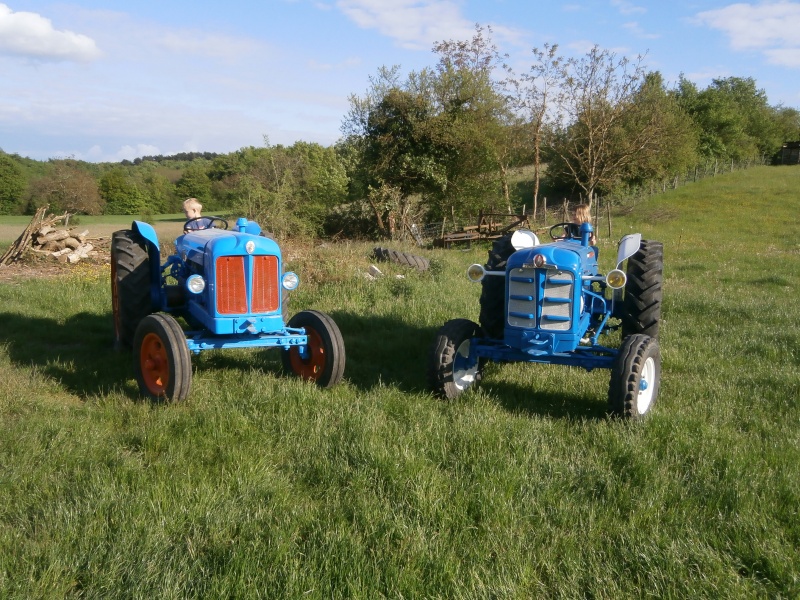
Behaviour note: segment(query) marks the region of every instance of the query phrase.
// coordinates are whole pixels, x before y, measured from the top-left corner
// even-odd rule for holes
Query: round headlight
[[[626,283],[626,276],[624,272],[618,269],[614,269],[606,275],[606,281],[607,285],[613,289],[618,289],[623,287]]]
[[[282,283],[283,287],[287,290],[294,290],[299,284],[299,278],[294,272],[288,272],[283,275],[282,279]]]
[[[467,270],[467,276],[470,281],[475,282],[480,282],[484,278],[485,274],[485,270],[483,266],[479,264],[472,264]]]
[[[196,274],[189,277],[186,282],[187,289],[193,294],[197,294],[201,293],[205,289],[206,283],[202,276],[198,274]]]

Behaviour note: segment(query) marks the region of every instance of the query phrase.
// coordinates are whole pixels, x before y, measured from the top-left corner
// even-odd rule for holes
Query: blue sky
[[[753,77],[771,104],[800,108],[800,0],[719,0],[574,0],[570,2],[531,0],[272,0],[215,2],[176,0],[76,0],[72,1],[0,0],[0,149],[39,160],[68,157],[97,162],[190,151],[228,152],[265,143],[289,145],[299,140],[330,145],[338,139],[351,94],[363,95],[378,67],[400,65],[403,74],[436,64],[431,48],[436,41],[472,38],[476,23],[493,27],[493,40],[521,73],[530,67],[531,48],[557,43],[564,56],[582,56],[593,44],[631,58],[646,53],[644,65],[662,73],[668,83],[675,83],[681,73],[704,89],[714,77]]]

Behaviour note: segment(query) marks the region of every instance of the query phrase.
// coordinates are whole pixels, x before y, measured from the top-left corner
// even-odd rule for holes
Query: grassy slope
[[[485,249],[424,252],[434,260],[434,273],[421,275],[383,264],[387,277],[372,283],[364,278],[370,246],[363,244],[289,249],[289,263],[304,279],[292,307],[324,309],[338,320],[347,348],[346,383],[326,392],[280,375],[278,355],[268,352],[212,352],[196,357],[191,399],[181,405],[152,405],[137,400],[128,355],[110,352],[110,301],[106,274],[85,273],[53,281],[27,281],[0,289],[0,597],[363,597],[727,597],[797,597],[800,593],[800,377],[798,199],[800,169],[758,168],[703,181],[657,198],[614,220],[615,237],[632,230],[665,243],[665,300],[662,331],[663,375],[661,396],[650,419],[636,426],[605,418],[608,373],[541,366],[491,366],[483,387],[450,404],[434,400],[425,389],[425,354],[437,328],[448,318],[477,318],[479,290],[462,275],[467,264],[485,260]],[[601,263],[610,268],[615,243],[601,239]]]

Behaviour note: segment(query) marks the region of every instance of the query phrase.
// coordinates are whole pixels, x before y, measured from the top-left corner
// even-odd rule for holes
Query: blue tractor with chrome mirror
[[[240,218],[230,230],[226,220],[219,217],[203,217],[203,228],[197,229],[193,219],[187,221],[185,233],[175,239],[176,252],[162,262],[157,235],[152,225],[135,220],[130,229],[114,232],[111,244],[111,283],[115,341],[118,348],[132,348],[137,382],[142,394],[155,399],[183,400],[189,395],[192,377],[191,356],[207,350],[230,348],[273,348],[281,351],[283,369],[325,388],[334,385],[342,379],[345,363],[344,343],[339,328],[330,316],[315,310],[301,311],[289,319],[287,312],[288,293],[300,284],[297,274],[285,270],[281,250],[274,240],[264,235],[257,223]]]
[[[661,242],[642,240],[640,234],[627,235],[620,241],[615,268],[604,275],[598,269],[598,249],[590,244],[593,231],[591,224],[560,223],[550,228],[551,241],[543,244],[532,231],[520,230],[494,241],[486,265],[474,264],[467,269],[470,281],[482,283],[479,324],[467,319],[455,319],[446,323],[438,332],[429,354],[427,379],[435,393],[445,399],[455,398],[480,381],[486,362],[521,362],[554,364],[580,367],[588,371],[600,368],[611,370],[608,398],[610,413],[626,418],[639,418],[648,413],[658,395],[661,365],[658,335],[662,297],[663,247]]]

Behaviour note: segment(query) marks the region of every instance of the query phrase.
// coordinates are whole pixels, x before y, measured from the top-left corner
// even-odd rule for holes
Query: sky
[[[314,142],[328,146],[339,140],[351,95],[363,96],[380,67],[398,65],[403,76],[437,64],[432,48],[437,41],[472,39],[476,24],[492,27],[492,40],[518,73],[526,72],[532,64],[532,49],[558,43],[560,54],[580,58],[595,45],[631,60],[642,54],[648,71],[659,71],[670,86],[682,75],[704,90],[715,78],[752,77],[765,92],[770,105],[800,108],[800,0],[575,0],[568,2],[541,0],[205,0],[77,0],[55,1],[0,0],[0,150],[39,160],[70,157],[91,162],[115,162],[150,155],[169,155],[181,152],[232,152],[243,147]]]

